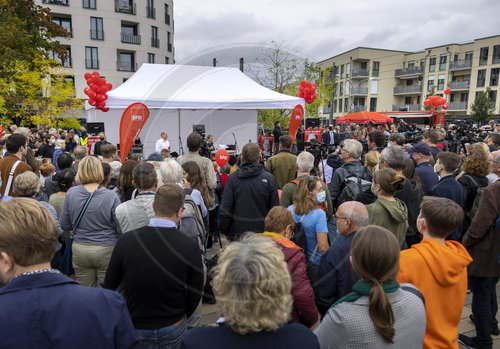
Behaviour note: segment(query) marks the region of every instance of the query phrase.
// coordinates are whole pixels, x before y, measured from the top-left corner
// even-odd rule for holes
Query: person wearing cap
[[[407,152],[411,154],[411,156],[415,162],[416,166],[415,170],[419,177],[422,183],[423,187],[424,195],[427,195],[432,188],[438,183],[439,179],[438,175],[434,171],[434,169],[430,162],[430,159],[432,155],[431,151],[430,146],[422,141],[421,141],[411,146],[406,148]]]

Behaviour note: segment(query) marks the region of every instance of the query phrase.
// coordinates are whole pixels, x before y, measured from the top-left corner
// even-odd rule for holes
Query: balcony
[[[91,29],[90,32],[90,36],[92,40],[104,40],[104,32],[101,30],[97,30]]]
[[[472,60],[460,60],[458,61],[450,62],[449,65],[449,69],[450,71],[459,70],[471,69],[472,65]]]
[[[352,96],[364,96],[368,95],[368,88],[364,87],[353,87],[351,90]]]
[[[99,69],[99,60],[93,59],[86,59],[85,61],[85,65],[86,69]]]
[[[121,32],[121,42],[123,43],[127,43],[140,45],[141,43],[141,36],[139,35],[132,35]]]
[[[117,69],[118,71],[131,72],[135,72],[138,68],[138,64],[136,63],[125,62],[117,61]]]
[[[419,111],[421,110],[421,106],[417,104],[409,104],[405,105],[393,105],[392,107],[392,111]]]
[[[357,112],[366,111],[367,109],[367,107],[363,105],[354,105],[352,110],[354,111],[352,112]]]
[[[469,80],[466,80],[462,81],[449,82],[448,85],[448,86],[452,91],[469,90],[470,86],[470,82]]]
[[[158,38],[151,38],[151,46],[153,47],[158,48],[160,47],[159,40]]]
[[[369,76],[369,71],[366,69],[354,69],[352,72],[352,77],[355,78],[365,78]]]
[[[156,15],[155,14],[155,9],[156,8],[147,6],[146,9],[146,15],[148,18],[155,19]]]
[[[447,110],[450,111],[460,111],[467,110],[467,102],[452,102],[448,103],[449,106]]]
[[[43,0],[42,2],[43,4],[60,5],[65,6],[69,6],[69,0]]]
[[[419,66],[421,67],[411,67],[404,69],[397,69],[395,73],[395,76],[400,78],[403,77],[405,78],[416,77],[423,75],[423,66]]]
[[[409,86],[396,86],[394,89],[394,95],[409,94],[420,94],[422,91],[422,85],[413,85]]]
[[[120,4],[117,2],[115,2],[115,12],[123,13],[127,14],[136,15],[136,4],[134,3],[132,4],[131,2],[129,5],[125,6],[122,5],[124,4]]]

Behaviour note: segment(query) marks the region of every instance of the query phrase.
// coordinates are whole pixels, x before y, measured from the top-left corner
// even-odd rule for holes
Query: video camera
[[[193,125],[193,132],[197,132],[202,138],[202,140],[199,152],[200,156],[203,156],[212,159],[212,155],[208,147],[208,144],[205,138],[205,125],[201,124],[197,125]]]

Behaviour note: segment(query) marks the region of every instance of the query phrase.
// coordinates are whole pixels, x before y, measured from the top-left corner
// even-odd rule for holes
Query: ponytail
[[[375,280],[370,291],[369,300],[369,314],[377,332],[382,335],[387,342],[394,344],[394,337],[395,333],[394,324],[394,316],[391,305],[381,283],[377,280]]]

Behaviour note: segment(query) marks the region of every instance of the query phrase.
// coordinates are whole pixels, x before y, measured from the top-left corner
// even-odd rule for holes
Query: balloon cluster
[[[302,80],[299,87],[298,97],[303,98],[305,99],[306,103],[310,104],[313,103],[316,98],[317,97],[316,92],[317,85],[312,83],[308,81]]]
[[[106,101],[108,97],[107,92],[112,89],[112,84],[106,82],[106,79],[101,77],[97,71],[92,72],[94,73],[85,73],[84,77],[85,77],[88,87],[84,88],[84,93],[89,97],[88,102],[91,106],[94,106],[104,112],[110,111],[108,107],[106,107]]]
[[[446,99],[442,97],[438,96],[430,96],[422,103],[427,107],[432,107],[430,110],[431,113],[434,113],[436,107],[436,110],[440,110],[441,108],[445,110],[448,109],[448,104],[446,104]],[[451,90],[449,87],[444,90],[444,94],[449,94]]]

